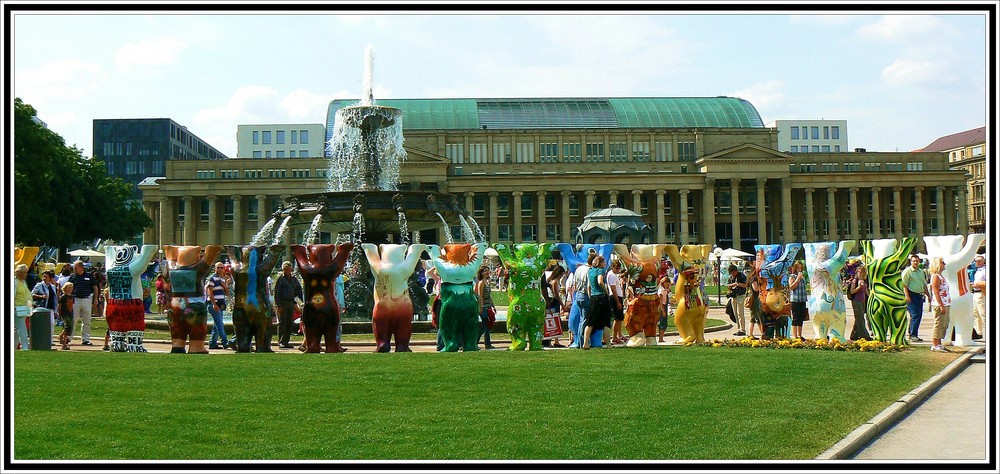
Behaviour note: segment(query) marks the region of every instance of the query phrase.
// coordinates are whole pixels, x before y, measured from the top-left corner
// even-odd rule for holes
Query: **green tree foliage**
[[[74,243],[96,239],[129,240],[151,224],[140,203],[130,200],[130,187],[122,179],[107,176],[103,162],[84,157],[81,149],[66,145],[62,137],[33,120],[37,113],[33,107],[16,97],[15,102],[15,133],[14,230],[15,242],[27,245],[57,245],[61,250]]]

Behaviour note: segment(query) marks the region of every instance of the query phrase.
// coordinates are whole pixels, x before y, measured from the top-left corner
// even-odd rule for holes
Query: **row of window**
[[[795,140],[804,139],[820,139],[820,128],[822,128],[822,139],[840,139],[840,133],[839,126],[800,126],[802,127],[792,126],[790,129],[790,139]]]
[[[949,162],[959,161],[967,157],[966,149],[961,149],[949,153]],[[985,155],[985,145],[979,145],[972,147],[969,151],[968,157],[972,158],[981,156]]]
[[[841,149],[839,145],[833,145],[831,150],[831,145],[812,145],[811,150],[813,153],[820,152],[841,152]],[[810,152],[810,147],[805,145],[801,146],[792,145],[790,148],[790,153],[806,153]]]
[[[294,178],[325,178],[329,177],[329,169],[310,169],[303,168],[299,169],[290,169],[291,173],[286,169],[267,169],[267,176],[270,178],[285,178],[290,176]],[[243,171],[243,178],[250,179],[258,179],[264,177],[264,169],[248,169]],[[233,169],[223,169],[218,172],[219,177],[223,179],[238,179],[241,171]],[[196,170],[196,179],[215,179],[217,175],[216,170]]]
[[[825,235],[830,235],[830,230],[829,221],[825,220],[815,220],[813,224],[814,230],[816,234],[814,238],[820,238]],[[837,221],[837,230],[840,235],[848,235],[853,233],[854,221],[848,219]],[[896,232],[896,220],[889,218],[879,220],[881,229],[884,234],[891,234]],[[903,219],[903,230],[911,234],[917,234],[917,221],[914,217],[907,219]],[[939,223],[937,218],[929,218],[924,220],[928,226],[929,234],[935,234],[939,233]],[[874,234],[875,228],[875,219],[870,219],[863,220],[866,234]],[[798,221],[798,226],[797,233],[799,237],[804,239],[808,237],[806,226],[806,221]]]
[[[268,150],[263,152],[258,150],[252,151],[252,157],[256,159],[267,158],[286,158],[286,150],[281,150],[273,151],[274,155],[272,157],[272,151]],[[309,150],[287,150],[287,158],[309,158]]]
[[[286,144],[286,131],[290,139],[290,144],[309,144],[309,135],[308,130],[274,130],[274,144]],[[256,145],[262,144],[267,145],[272,144],[272,130],[266,130],[260,131],[256,130],[252,132],[252,143]]]
[[[863,168],[861,162],[847,162],[843,163],[794,163],[790,164],[790,172],[829,172],[888,171],[922,171],[924,168],[924,163],[920,162],[911,162],[907,163],[897,162],[865,162]]]
[[[635,141],[629,151],[627,142],[618,142],[600,143],[563,143],[561,150],[558,143],[539,143],[537,148],[531,143],[516,143],[513,155],[510,142],[494,143],[491,156],[486,143],[468,143],[468,154],[466,158],[465,145],[461,143],[445,144],[445,156],[453,163],[530,163],[539,162],[543,163],[574,162],[624,162],[628,161],[647,162],[651,160],[660,162],[677,161],[692,161],[696,159],[695,142],[678,142],[677,153],[673,153],[672,142],[660,141],[653,143],[653,149],[649,141]]]
[[[146,175],[147,161],[141,160],[127,160],[120,163],[124,165],[124,176]],[[153,175],[162,175],[164,172],[164,161],[159,160],[149,161],[149,173]],[[115,176],[116,170],[115,162],[110,160],[105,162],[108,176]]]

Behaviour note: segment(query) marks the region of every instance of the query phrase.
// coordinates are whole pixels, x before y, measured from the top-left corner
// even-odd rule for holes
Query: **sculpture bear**
[[[376,343],[375,352],[390,352],[391,337],[395,336],[396,352],[411,352],[409,345],[412,333],[412,322],[414,314],[414,307],[409,292],[409,280],[414,271],[418,259],[427,247],[422,244],[405,245],[391,244],[382,244],[377,247],[373,244],[365,243],[361,245],[365,253],[375,280],[374,287],[374,306],[372,316],[372,322]]]
[[[905,237],[898,246],[896,239],[885,239],[865,240],[861,242],[863,261],[867,268],[870,282],[867,312],[875,340],[901,345],[907,345],[908,341],[906,337],[908,316],[906,309],[901,272],[911,251],[915,246],[917,241],[916,237]]]
[[[124,246],[109,246],[105,247],[107,275],[110,296],[106,305],[105,315],[109,333],[109,350],[113,352],[147,352],[143,345],[145,325],[145,311],[142,299],[143,294],[140,277],[157,251],[156,245],[143,245],[140,251],[136,246],[126,245]]]
[[[551,245],[545,243],[539,244],[524,243],[513,245],[513,250],[504,244],[495,244],[494,246],[508,272],[509,278],[508,293],[510,301],[507,317],[507,329],[511,336],[511,344],[508,350],[542,350],[542,330],[544,325],[545,307],[539,286],[539,280],[548,263],[548,256],[551,252]]]
[[[843,290],[840,283],[840,271],[846,264],[849,252],[855,246],[855,241],[831,242],[807,243],[804,246],[811,290],[807,305],[816,338],[824,340],[830,337],[836,337],[840,342],[845,342],[846,320],[846,307]]]
[[[219,245],[209,245],[204,248],[204,256],[201,256],[202,246],[179,246],[163,245],[166,264],[164,278],[171,286],[171,298],[169,314],[169,322],[172,344],[171,353],[185,353],[185,343],[190,339],[189,348],[190,353],[208,354],[204,343],[207,331],[207,320],[208,314],[203,282],[223,247]]]
[[[267,278],[284,253],[285,245],[261,246],[244,246],[230,245],[228,249],[232,263],[231,271],[235,285],[232,312],[233,323],[236,334],[237,352],[250,352],[252,342],[255,342],[255,351],[259,353],[264,352],[275,352],[271,348],[271,341],[275,331],[273,323],[273,311],[267,284]]]
[[[303,291],[306,299],[301,316],[305,334],[306,353],[319,353],[321,340],[325,339],[327,353],[342,353],[337,336],[337,331],[340,323],[341,313],[336,297],[336,278],[341,274],[353,248],[353,243],[335,244],[318,244],[305,246],[296,244],[291,246],[292,253],[299,267],[299,271],[303,278]]]
[[[440,308],[438,312],[438,327],[443,343],[442,352],[471,351],[478,351],[478,330],[480,309],[478,300],[473,290],[473,280],[484,258],[486,247],[486,243],[474,244],[446,244],[443,248],[436,245],[429,245],[428,252],[441,281],[440,297]]]
[[[707,319],[708,306],[702,287],[702,283],[704,276],[704,269],[713,244],[695,245],[691,244],[685,245],[679,249],[675,244],[664,244],[663,249],[678,272],[674,293],[675,305],[674,321],[679,333],[677,344],[687,344],[704,342],[704,330]]]
[[[967,273],[967,268],[973,261],[976,255],[976,251],[986,238],[986,234],[970,234],[967,239],[962,235],[924,236],[927,252],[926,258],[942,257],[945,264],[945,270],[941,273],[951,289],[951,304],[949,314],[949,325],[944,334],[948,335],[954,329],[954,346],[966,346],[972,343],[973,317],[973,303]],[[951,337],[945,337],[944,342],[950,342]],[[963,239],[965,243],[963,248]]]
[[[659,268],[664,251],[664,245],[633,244],[630,250],[623,244],[615,244],[614,250],[619,259],[631,267],[638,267],[638,273],[631,283],[633,296],[628,302],[624,323],[630,338],[626,345],[632,347],[647,345],[656,345],[656,326],[659,318],[661,306],[659,302],[658,289],[658,282]]]

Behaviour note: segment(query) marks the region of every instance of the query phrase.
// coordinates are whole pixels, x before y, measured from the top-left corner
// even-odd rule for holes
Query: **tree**
[[[15,242],[27,245],[56,245],[62,250],[74,243],[97,239],[130,240],[152,223],[139,204],[130,199],[130,186],[121,179],[107,176],[103,162],[83,156],[83,151],[75,147],[66,146],[63,137],[35,122],[36,110],[16,97],[15,102],[15,133],[14,230]]]

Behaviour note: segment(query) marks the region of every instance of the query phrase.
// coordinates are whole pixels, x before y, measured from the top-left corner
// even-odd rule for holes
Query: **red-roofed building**
[[[969,232],[980,233],[985,232],[986,220],[986,212],[985,187],[987,167],[987,159],[986,133],[985,126],[941,137],[917,152],[943,152],[948,154],[949,167],[953,170],[964,170],[967,174],[967,188],[966,193],[968,197]],[[960,229],[959,233],[966,233]]]

